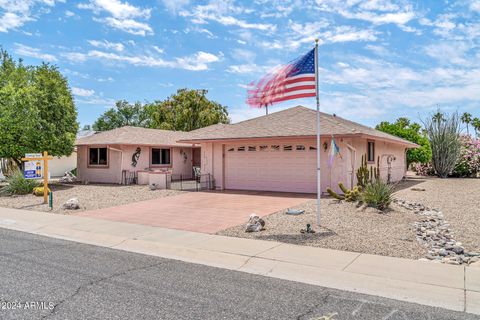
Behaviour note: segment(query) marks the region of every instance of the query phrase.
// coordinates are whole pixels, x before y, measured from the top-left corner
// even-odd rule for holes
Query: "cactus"
[[[349,190],[344,186],[342,182],[341,182],[338,184],[340,189],[341,189],[344,194],[346,194]]]
[[[380,179],[380,157],[377,158],[377,162],[376,166],[371,165],[373,166],[368,167],[366,155],[362,155],[361,164],[361,165],[357,170],[356,177],[357,175],[357,185],[363,188],[370,183],[371,183]]]
[[[337,193],[330,188],[327,188],[327,192],[334,198],[338,200],[344,200],[350,202],[354,202],[359,200],[361,194],[362,188],[358,186],[356,186],[352,189],[351,190],[347,189],[341,182],[338,184],[340,189],[344,192],[344,196]]]
[[[327,188],[327,192],[334,198],[338,200],[343,200],[346,198],[343,196],[338,194],[330,188]]]

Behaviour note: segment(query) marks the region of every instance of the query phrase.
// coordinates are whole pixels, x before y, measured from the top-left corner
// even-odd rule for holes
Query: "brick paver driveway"
[[[251,213],[255,213],[260,216],[264,216],[286,208],[292,207],[314,198],[315,195],[286,193],[262,192],[192,192],[113,207],[82,212],[77,215],[139,224],[206,233],[213,233],[246,222]]]

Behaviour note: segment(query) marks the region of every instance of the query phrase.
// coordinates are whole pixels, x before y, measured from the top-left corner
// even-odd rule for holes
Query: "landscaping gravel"
[[[368,208],[364,211],[358,211],[354,204],[330,199],[321,199],[321,206],[322,210],[321,217],[321,229],[316,228],[316,201],[310,201],[293,208],[305,210],[305,214],[293,216],[285,214],[286,209],[265,217],[265,230],[260,232],[245,233],[245,225],[236,226],[217,233],[222,235],[285,242],[295,244],[382,255],[417,259],[425,256],[426,250],[416,241],[416,230],[413,223],[419,218],[409,211],[392,203],[392,210],[386,213],[380,213],[376,210]],[[306,229],[306,223],[310,223],[317,232],[312,234],[300,233],[300,229]]]
[[[399,185],[402,190],[398,191],[395,196],[398,198],[412,202],[417,202],[441,211],[453,230],[456,240],[461,242],[467,251],[471,251],[480,252],[480,179],[466,178],[453,178],[443,179],[432,177],[410,177],[409,180]],[[413,187],[421,190],[425,189],[425,191],[414,191],[410,189]]]
[[[183,192],[176,190],[157,190],[151,191],[148,186],[138,185],[133,185],[93,184],[84,185],[80,184],[69,184],[53,183],[48,185],[53,193],[53,210],[50,210],[49,206],[43,203],[43,196],[39,197],[33,195],[9,196],[0,196],[0,207],[7,207],[38,211],[45,211],[66,214],[82,211],[91,210],[109,207],[147,200],[175,195]],[[61,208],[62,204],[72,198],[77,198],[79,201],[80,209],[76,210],[65,210]]]

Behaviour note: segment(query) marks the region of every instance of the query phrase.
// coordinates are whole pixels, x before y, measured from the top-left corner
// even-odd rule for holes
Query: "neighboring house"
[[[181,143],[201,144],[201,174],[212,174],[217,189],[252,190],[316,193],[316,111],[300,106],[234,124],[219,124],[189,132],[188,138],[180,139]],[[348,188],[356,185],[356,171],[361,164],[361,157],[366,154],[369,165],[376,165],[378,160],[382,178],[399,182],[406,174],[406,149],[418,147],[416,144],[339,117],[321,113],[321,189],[324,193],[329,186],[338,191],[338,183],[343,182]],[[340,155],[336,156],[332,166],[327,165],[332,136],[340,150]]]
[[[76,140],[77,152],[77,178],[81,181],[104,183],[125,183],[126,177],[136,176],[141,184],[148,184],[148,175],[159,173],[166,173],[191,179],[194,164],[199,165],[199,148],[195,148],[189,143],[179,143],[178,140],[187,138],[188,133],[184,132],[125,126],[117,129],[97,133],[88,137]]]
[[[77,152],[76,147],[70,156],[54,157],[55,158],[49,161],[49,171],[51,177],[60,177],[64,175],[66,171],[71,171],[77,167]],[[95,131],[91,130],[82,130],[78,132],[76,138],[78,139],[89,136],[95,134]]]

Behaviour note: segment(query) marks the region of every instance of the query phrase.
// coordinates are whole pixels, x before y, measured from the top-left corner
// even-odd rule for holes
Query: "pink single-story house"
[[[77,152],[77,178],[81,181],[85,181],[97,183],[125,183],[126,178],[136,177],[139,184],[147,184],[153,180],[148,177],[155,174],[164,179],[165,173],[176,176],[181,175],[185,178],[191,178],[193,173],[193,167],[200,165],[200,149],[189,143],[180,143],[179,140],[187,138],[188,133],[176,131],[151,129],[136,127],[127,126],[102,132],[76,140]]]
[[[251,190],[308,193],[316,193],[316,110],[299,106],[234,124],[218,124],[188,132],[183,132],[132,127],[123,127],[77,140],[78,165],[77,170],[78,178],[82,181],[109,183],[124,183],[125,175],[134,173],[138,178],[137,183],[144,184],[151,183],[154,174],[161,173],[164,180],[165,173],[187,177],[192,177],[193,167],[199,167],[202,174],[210,175],[213,179],[213,188],[220,190]],[[375,166],[380,162],[380,174],[383,179],[393,182],[401,180],[406,175],[406,149],[418,147],[414,143],[345,119],[337,116],[321,113],[321,189],[324,193],[328,187],[340,191],[337,183],[342,182],[351,189],[356,183],[356,171],[360,167],[362,156],[366,156],[369,164]],[[340,150],[340,154],[336,156],[332,166],[328,166],[328,160],[332,136]]]
[[[178,142],[201,145],[201,172],[212,174],[216,189],[251,190],[310,193],[316,193],[316,110],[299,106],[234,124],[219,124],[192,131]],[[356,183],[356,172],[361,164],[362,155],[366,155],[369,164],[374,166],[379,159],[381,178],[393,181],[400,181],[406,175],[406,152],[408,148],[414,148],[418,146],[408,141],[336,116],[321,113],[321,189],[323,193],[329,187],[340,192],[337,182],[342,182],[348,187],[353,187]],[[332,166],[327,165],[332,135],[340,150],[340,155],[336,156]]]

